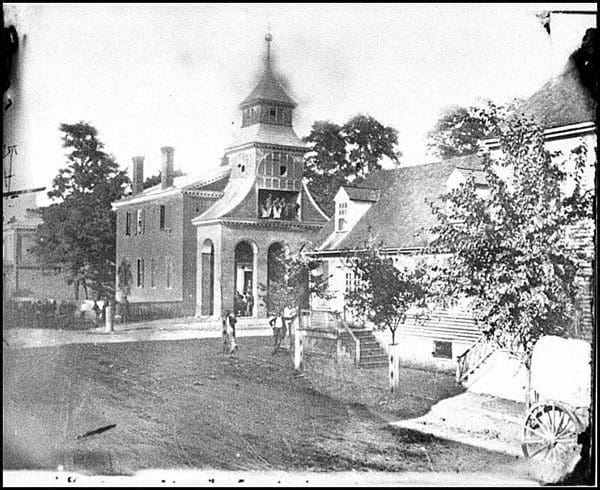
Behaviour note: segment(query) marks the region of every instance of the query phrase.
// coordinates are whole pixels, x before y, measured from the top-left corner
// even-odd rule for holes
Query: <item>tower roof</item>
[[[270,54],[270,44],[272,37],[268,33],[265,37],[267,44],[267,53],[263,70],[258,83],[252,91],[240,105],[240,109],[246,107],[258,102],[273,102],[279,104],[283,104],[294,108],[297,105],[294,101],[284,90],[277,80],[272,70]]]

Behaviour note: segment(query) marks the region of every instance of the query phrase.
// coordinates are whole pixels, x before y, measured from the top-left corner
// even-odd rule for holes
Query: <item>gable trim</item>
[[[302,185],[303,189],[308,197],[309,201],[314,208],[320,213],[322,217],[328,221],[330,220],[330,219],[321,209],[314,200],[308,188],[304,179],[302,181]]]

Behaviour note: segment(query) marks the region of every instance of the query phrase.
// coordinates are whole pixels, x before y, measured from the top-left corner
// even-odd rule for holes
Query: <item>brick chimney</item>
[[[165,189],[173,185],[173,176],[174,170],[173,166],[174,158],[174,147],[161,147],[162,155],[161,183],[161,189]]]
[[[143,192],[143,174],[144,156],[135,156],[137,157],[132,157],[133,165],[132,188],[132,192],[134,195]]]

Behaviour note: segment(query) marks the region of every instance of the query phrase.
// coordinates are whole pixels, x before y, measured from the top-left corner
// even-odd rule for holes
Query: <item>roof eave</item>
[[[594,121],[587,121],[578,123],[566,125],[557,126],[545,129],[544,132],[544,137],[548,140],[564,139],[565,138],[583,136],[589,134],[593,134],[596,130]],[[491,138],[483,141],[484,145],[491,150],[499,149],[500,145],[498,138]]]
[[[293,109],[293,108],[297,107],[297,103],[292,100],[289,101],[275,100],[264,97],[253,97],[253,98],[245,100],[237,106],[241,109],[244,109],[258,103],[264,103],[280,105],[288,107]]]

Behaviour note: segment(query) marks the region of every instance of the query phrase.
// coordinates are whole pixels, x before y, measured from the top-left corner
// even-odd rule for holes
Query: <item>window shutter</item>
[[[142,210],[142,234],[145,234],[146,227],[145,220],[145,210]]]

